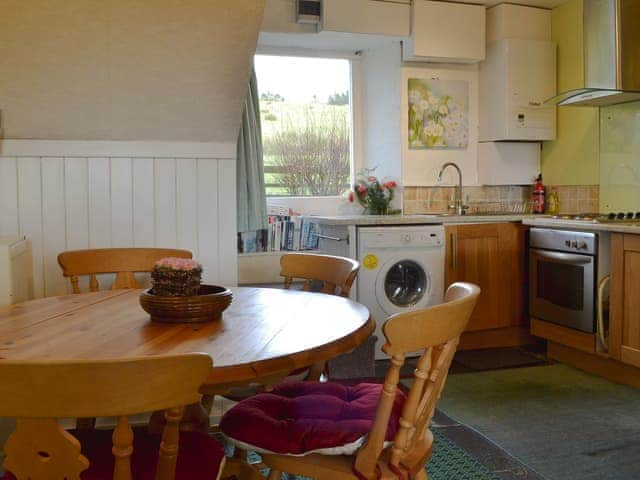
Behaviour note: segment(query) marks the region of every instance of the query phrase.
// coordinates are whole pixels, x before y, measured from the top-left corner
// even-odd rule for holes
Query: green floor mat
[[[469,454],[434,428],[432,430],[435,442],[433,455],[426,467],[430,480],[499,480],[499,477]],[[283,473],[280,480],[304,480],[306,477],[291,474]],[[261,460],[259,455],[254,452],[249,452],[248,457],[250,463],[257,463]],[[225,450],[228,456],[233,455],[233,446],[227,444]],[[268,470],[262,470],[263,475],[268,474]]]

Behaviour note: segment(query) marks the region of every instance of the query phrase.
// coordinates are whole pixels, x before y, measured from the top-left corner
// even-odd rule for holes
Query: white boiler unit
[[[556,136],[556,106],[545,104],[545,100],[555,95],[556,89],[556,45],[548,41],[517,39],[504,39],[492,43],[487,49],[486,60],[479,65],[479,138],[481,142],[492,141],[533,141],[554,140]]]
[[[25,301],[33,298],[33,264],[31,246],[30,240],[25,237],[0,237],[0,307]]]

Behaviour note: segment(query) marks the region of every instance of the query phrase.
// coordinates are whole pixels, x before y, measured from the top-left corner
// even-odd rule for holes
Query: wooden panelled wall
[[[64,294],[69,291],[68,283],[62,276],[55,256],[63,250],[114,247],[175,247],[189,249],[203,263],[206,281],[232,285],[237,282],[235,184],[235,158],[181,158],[156,155],[163,149],[141,148],[133,149],[141,154],[156,153],[153,157],[131,155],[123,156],[119,147],[117,155],[99,156],[81,156],[68,147],[57,149],[68,155],[42,154],[37,156],[11,155],[11,147],[0,156],[0,235],[28,235],[32,240],[34,259],[34,284],[36,297]],[[90,149],[101,153],[109,148]],[[179,149],[172,149],[171,154],[180,153]],[[184,149],[186,154],[194,149]]]

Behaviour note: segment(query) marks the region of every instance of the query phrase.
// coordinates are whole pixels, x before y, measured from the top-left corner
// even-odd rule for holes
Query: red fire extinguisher
[[[543,214],[545,211],[545,187],[542,181],[542,176],[540,173],[536,179],[536,182],[533,189],[533,213],[538,214]]]

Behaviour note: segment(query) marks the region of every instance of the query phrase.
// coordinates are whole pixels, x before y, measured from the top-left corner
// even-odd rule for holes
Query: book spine
[[[309,228],[309,224],[308,219],[302,217],[301,238],[301,250],[306,250],[307,248],[308,242]]]
[[[294,221],[291,220],[287,222],[287,250],[291,251],[294,250],[294,241],[295,225]]]
[[[293,218],[294,225],[293,232],[293,245],[292,247],[294,251],[296,251],[300,250],[301,227],[301,219],[298,215]]]
[[[275,225],[275,230],[274,247],[274,251],[280,251],[281,249],[282,227],[282,222],[278,221]]]

